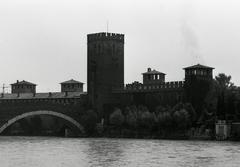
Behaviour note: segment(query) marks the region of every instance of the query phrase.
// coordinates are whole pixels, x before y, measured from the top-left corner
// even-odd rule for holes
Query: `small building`
[[[12,84],[11,85],[11,91],[13,94],[18,93],[36,93],[36,84],[34,84],[30,82],[24,81],[26,80],[20,81],[17,80],[17,82]]]
[[[189,67],[184,68],[185,72],[185,81],[191,80],[193,77],[197,79],[210,80],[214,79],[213,78],[213,70],[214,68],[206,66],[200,64],[196,64],[198,65],[194,65]]]
[[[150,68],[148,68],[147,71],[148,72],[142,73],[143,77],[143,84],[145,85],[160,84],[165,82],[165,75],[167,75],[163,73],[155,70],[153,70]]]
[[[225,120],[218,120],[215,125],[216,137],[217,140],[225,140],[229,138],[231,133],[231,123],[230,123]]]
[[[61,92],[83,92],[83,85],[84,83],[71,79],[72,80],[70,80],[60,83],[61,85]]]

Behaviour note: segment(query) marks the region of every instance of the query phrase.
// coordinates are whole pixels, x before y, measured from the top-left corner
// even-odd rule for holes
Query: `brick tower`
[[[206,66],[199,64],[196,65],[184,68],[185,72],[185,81],[187,82],[191,81],[191,79],[195,78],[199,80],[206,80],[211,81],[213,78],[213,70],[214,68]]]
[[[213,70],[214,68],[198,64],[196,65],[184,68],[185,72],[185,83],[184,85],[185,89],[186,101],[191,103],[197,112],[197,113],[199,117],[205,104],[205,97],[206,99],[208,93],[211,89],[212,82],[213,78]]]
[[[87,59],[87,69],[88,69],[87,73],[88,92],[89,100],[93,108],[97,109],[101,111],[105,105],[112,104],[116,103],[116,99],[112,93],[112,88],[122,88],[124,85],[124,34],[107,33],[103,32],[102,33],[88,34],[87,37],[88,46],[87,49],[87,54],[88,58]]]

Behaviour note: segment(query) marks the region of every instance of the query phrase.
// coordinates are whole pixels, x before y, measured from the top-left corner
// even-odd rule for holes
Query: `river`
[[[239,166],[240,162],[240,143],[234,142],[197,141],[156,140],[132,139],[116,139],[94,138],[66,138],[44,137],[0,137],[0,166],[3,167],[118,167],[122,166],[139,167],[157,167],[161,166],[166,167],[187,167],[198,166],[207,167],[209,166],[218,167],[222,166],[227,167]]]

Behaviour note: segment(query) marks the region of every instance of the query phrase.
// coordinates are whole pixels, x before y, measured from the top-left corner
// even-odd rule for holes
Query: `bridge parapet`
[[[42,103],[49,104],[47,103],[56,104],[77,104],[81,103],[86,102],[87,98],[87,94],[86,93],[76,92],[67,92],[69,93],[61,92],[51,92],[47,93],[31,93],[5,94],[1,94],[0,99],[0,104],[13,104],[17,103],[22,104],[24,105],[25,103],[32,104]]]

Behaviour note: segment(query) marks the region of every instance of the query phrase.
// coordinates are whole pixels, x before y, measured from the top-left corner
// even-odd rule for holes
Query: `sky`
[[[166,81],[176,81],[184,79],[184,72],[182,68],[198,63],[210,66],[215,68],[214,75],[221,73],[225,73],[232,76],[232,80],[236,85],[240,85],[239,65],[240,59],[240,0],[0,0],[0,87],[4,84],[9,87],[9,85],[17,80],[26,80],[37,84],[37,92],[51,92],[60,91],[60,82],[72,79],[78,80],[85,83],[85,91],[87,84],[87,34],[107,31],[107,22],[109,32],[125,34],[125,83],[130,83],[134,81],[142,81],[141,73],[146,71],[148,67],[166,73]]]

